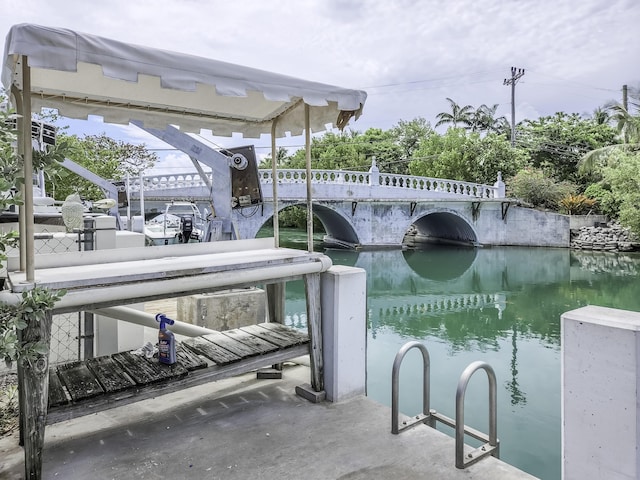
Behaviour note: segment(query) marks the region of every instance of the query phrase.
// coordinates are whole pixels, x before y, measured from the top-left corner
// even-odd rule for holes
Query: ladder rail
[[[476,462],[487,455],[492,455],[499,459],[499,442],[497,436],[497,391],[496,376],[494,370],[487,362],[477,361],[472,363],[463,371],[458,384],[456,396],[455,437],[456,467],[462,469]],[[465,426],[464,421],[464,402],[466,389],[472,375],[480,369],[485,370],[489,384],[489,433],[488,437],[478,431]],[[464,439],[465,433],[479,440],[487,442],[485,444],[469,453],[465,457],[464,450]]]
[[[475,463],[486,456],[490,455],[499,458],[499,441],[497,437],[497,385],[495,372],[488,363],[480,361],[473,362],[464,370],[459,380],[456,393],[456,414],[454,420],[430,408],[430,358],[429,353],[425,345],[417,341],[410,341],[402,346],[395,357],[392,370],[392,423],[391,434],[398,434],[403,431],[421,424],[436,428],[436,421],[455,429],[455,468],[463,469]],[[400,423],[399,398],[399,377],[401,365],[407,353],[415,348],[421,352],[423,363],[423,407],[422,412]],[[477,371],[482,369],[486,372],[489,384],[489,431],[488,435],[464,424],[464,403],[466,390],[471,377]],[[464,440],[466,435],[485,443],[479,447],[470,451],[465,455],[465,447]]]
[[[425,423],[431,427],[435,427],[435,420],[431,417],[430,406],[430,357],[426,346],[417,341],[411,341],[402,346],[396,355],[393,366],[392,371],[392,434],[397,434],[420,423]],[[400,414],[399,409],[399,375],[402,362],[408,352],[413,348],[417,348],[421,352],[423,361],[423,407],[422,414],[415,416],[413,420],[404,422],[403,427],[399,426],[399,418]]]

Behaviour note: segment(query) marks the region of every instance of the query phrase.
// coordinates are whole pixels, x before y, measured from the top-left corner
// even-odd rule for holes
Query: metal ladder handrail
[[[402,346],[396,355],[392,370],[392,426],[391,433],[395,435],[423,423],[435,429],[437,421],[455,429],[455,447],[456,467],[462,469],[489,455],[499,458],[499,441],[497,437],[497,389],[495,372],[491,366],[485,362],[477,361],[470,364],[463,372],[458,383],[456,395],[456,419],[452,419],[430,408],[430,356],[425,345],[417,341],[411,341]],[[399,373],[402,362],[407,353],[413,348],[417,348],[421,352],[423,360],[423,412],[402,422],[400,427],[399,396]],[[472,375],[479,369],[485,369],[489,382],[489,436],[464,424],[464,399],[468,383]],[[464,455],[464,438],[465,434],[485,443],[467,454],[467,461]]]
[[[435,421],[431,418],[430,401],[430,357],[426,346],[416,341],[411,341],[402,346],[396,355],[393,366],[392,373],[392,433],[397,434],[405,430],[413,427],[420,423],[424,423],[435,428]],[[406,354],[413,348],[418,348],[422,354],[423,362],[423,412],[415,416],[412,420],[403,422],[403,427],[399,427],[399,372],[401,364]]]
[[[497,437],[497,389],[495,373],[493,369],[487,362],[477,361],[470,364],[462,373],[459,381],[456,393],[455,441],[456,457],[456,467],[462,469],[475,463],[486,456],[491,455],[499,459],[499,441]],[[464,425],[464,402],[466,390],[469,381],[472,375],[480,369],[484,369],[487,375],[489,383],[489,436],[483,433]],[[464,448],[464,437],[465,433],[472,437],[485,443],[467,454],[465,461]]]

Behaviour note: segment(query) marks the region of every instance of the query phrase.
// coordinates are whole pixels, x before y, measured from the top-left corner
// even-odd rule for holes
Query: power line
[[[616,94],[620,90],[615,89],[600,87],[580,82],[573,80],[568,80],[568,79],[545,73],[543,72],[535,71],[528,69],[529,73],[533,73],[544,76],[549,77],[562,82],[565,87],[567,83],[571,83],[580,86],[596,90],[611,92],[615,92]]]
[[[365,89],[383,88],[409,85],[422,83],[442,81],[443,80],[458,79],[462,78],[458,75],[449,76],[431,79],[409,81],[405,82],[400,82],[378,85],[359,87]],[[465,77],[469,77],[493,72],[488,70],[489,71],[471,72],[463,76]]]

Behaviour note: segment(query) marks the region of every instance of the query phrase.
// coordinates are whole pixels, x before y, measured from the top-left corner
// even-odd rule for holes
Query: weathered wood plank
[[[242,358],[258,355],[260,352],[254,348],[244,343],[238,341],[227,335],[228,331],[225,331],[225,333],[217,332],[205,335],[202,338],[217,345],[222,348],[231,352]]]
[[[261,354],[277,350],[279,346],[262,338],[239,328],[221,332],[225,335],[252,348],[257,354]]]
[[[110,392],[119,391],[135,385],[135,382],[125,373],[120,365],[112,357],[99,357],[86,360],[87,367],[94,375],[103,388],[105,392]]]
[[[45,429],[48,407],[49,369],[49,355],[37,353],[31,360],[21,362],[22,370],[19,388],[24,393],[21,399],[25,405],[21,407],[22,419],[21,426],[24,443],[25,467],[25,478],[40,480],[42,471],[42,454],[44,446]],[[22,330],[21,341],[23,345],[33,342],[41,342],[48,352],[50,345],[52,316],[50,311],[46,311],[45,318],[28,321],[27,327]]]
[[[320,392],[324,390],[324,376],[322,327],[321,322],[320,283],[320,274],[318,273],[304,275],[307,312],[307,324],[311,344],[310,351],[311,386],[315,392]]]
[[[65,386],[73,402],[95,396],[104,393],[103,389],[93,373],[88,368],[86,364],[82,362],[74,362],[66,364],[57,367],[58,375]]]
[[[294,345],[296,345],[309,342],[309,336],[303,332],[277,323],[267,322],[245,327],[240,327],[244,330],[248,331],[253,334],[261,337],[273,343],[276,343],[284,347]]]
[[[206,340],[201,337],[193,337],[183,341],[182,344],[197,354],[202,355],[219,365],[225,365],[234,362],[239,361],[241,357],[223,348],[216,344]]]
[[[115,369],[121,368],[137,383],[119,391],[115,390],[70,404],[51,407],[49,414],[54,413],[49,423],[65,420],[163,394],[240,374],[278,362],[285,361],[308,353],[308,338],[305,334],[279,324],[261,324],[245,327],[232,335],[259,339],[253,341],[259,344],[268,344],[270,351],[255,356],[256,348],[243,347],[251,356],[243,358],[202,337],[189,338],[179,343],[177,347],[178,364],[171,366],[160,364],[157,360],[134,355],[130,352],[125,352],[84,362],[96,368],[108,369],[107,365],[113,364]],[[243,345],[233,338],[223,335],[212,335],[223,344]],[[211,360],[213,365],[204,360],[201,356]],[[250,334],[257,331],[262,337]],[[264,337],[274,340],[271,344]],[[192,369],[187,375],[187,369]]]
[[[277,283],[266,284],[268,313],[268,318],[270,322],[284,323],[285,313],[285,282],[280,282]]]
[[[50,367],[49,372],[49,395],[48,404],[49,408],[65,404],[69,401],[66,394],[63,386],[61,382],[54,369]]]
[[[113,355],[112,358],[121,365],[121,366],[131,377],[138,385],[142,385],[179,377],[187,375],[187,370],[181,365],[177,363],[172,365],[161,364],[157,359],[148,359],[143,356],[135,355],[130,352],[122,352]]]
[[[52,424],[58,422],[97,412],[151,398],[210,382],[219,380],[246,373],[259,368],[268,366],[275,363],[283,362],[308,353],[307,345],[299,345],[286,349],[248,358],[240,362],[235,362],[224,365],[214,365],[207,368],[194,371],[183,377],[177,378],[167,382],[158,382],[145,385],[141,385],[119,392],[106,393],[100,396],[87,399],[77,404],[62,405],[50,410],[48,416],[48,423]]]
[[[207,362],[199,356],[195,354],[187,348],[180,343],[176,347],[176,355],[178,363],[189,371],[205,368],[209,365]]]

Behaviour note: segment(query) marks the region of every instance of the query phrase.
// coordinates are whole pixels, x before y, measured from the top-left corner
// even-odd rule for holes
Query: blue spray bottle
[[[155,316],[156,321],[160,323],[160,328],[158,338],[158,348],[159,362],[170,365],[176,363],[176,346],[174,334],[170,330],[166,329],[166,325],[174,325],[174,320],[167,317],[165,314],[160,313]]]

